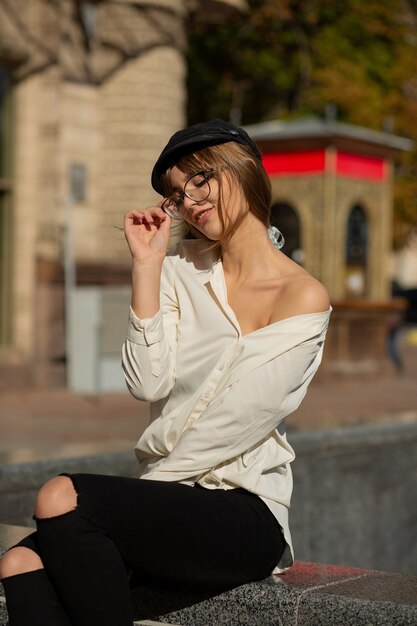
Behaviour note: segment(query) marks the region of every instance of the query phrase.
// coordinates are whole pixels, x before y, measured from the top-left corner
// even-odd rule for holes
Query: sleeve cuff
[[[141,319],[137,317],[131,307],[130,310],[127,334],[127,339],[132,342],[141,345],[150,346],[163,340],[164,336],[162,318],[162,314],[160,310],[151,318],[147,318]]]

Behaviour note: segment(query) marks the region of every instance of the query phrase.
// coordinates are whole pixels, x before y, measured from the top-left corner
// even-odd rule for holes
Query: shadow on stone
[[[135,620],[145,620],[160,617],[186,608],[217,596],[223,592],[192,589],[181,589],[174,587],[168,587],[153,585],[142,585],[132,589],[132,596]]]

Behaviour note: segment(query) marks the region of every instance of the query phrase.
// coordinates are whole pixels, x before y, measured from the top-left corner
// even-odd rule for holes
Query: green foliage
[[[322,115],[327,104],[336,105],[339,120],[378,129],[389,127],[394,132],[417,140],[417,3],[412,0],[282,0],[249,0],[249,13],[235,18],[227,24],[211,25],[190,21],[188,54],[189,123],[216,117],[246,124],[272,119],[312,115]],[[396,216],[395,231],[396,243],[400,243],[409,226],[417,223],[417,152],[402,156],[399,164],[395,195]]]

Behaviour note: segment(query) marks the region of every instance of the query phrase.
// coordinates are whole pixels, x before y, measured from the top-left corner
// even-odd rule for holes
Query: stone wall
[[[291,435],[288,439],[295,449],[297,457],[293,464],[294,490],[290,520],[296,552],[296,558],[309,561],[325,562],[417,574],[417,532],[416,528],[417,510],[417,466],[416,462],[417,426],[416,422],[407,424],[388,424],[376,426],[365,426]]]
[[[417,574],[416,520],[417,516],[417,468],[415,452],[417,443],[417,423],[401,424],[392,423],[378,426],[365,426],[307,433],[289,434],[289,440],[296,453],[296,459],[292,465],[294,476],[294,491],[290,516],[296,559],[300,560]],[[138,466],[132,452],[67,459],[52,459],[35,462],[0,466],[0,522],[20,524],[30,522],[36,491],[49,478],[63,471],[135,475]]]

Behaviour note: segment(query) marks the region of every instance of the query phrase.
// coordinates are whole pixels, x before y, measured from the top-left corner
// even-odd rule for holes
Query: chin
[[[200,226],[194,223],[189,223],[189,227],[190,225],[194,231],[198,231],[200,233],[205,237],[211,241],[220,241],[221,237],[221,229],[212,226],[208,224],[204,224]]]
[[[199,229],[194,226],[194,230],[196,231],[200,234],[204,236],[204,238],[208,239],[208,240],[213,242],[220,241],[220,236],[211,235],[211,234]],[[198,238],[198,234],[196,235]]]

